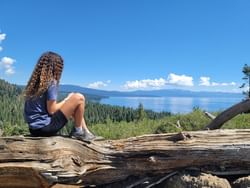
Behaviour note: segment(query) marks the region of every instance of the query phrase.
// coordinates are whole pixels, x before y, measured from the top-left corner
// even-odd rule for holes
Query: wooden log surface
[[[64,137],[48,137],[44,138],[38,137],[0,137],[0,187],[48,187],[55,183],[90,185],[100,185],[123,180],[130,176],[138,176],[142,177],[146,176],[169,173],[176,170],[187,168],[194,168],[210,173],[222,175],[250,174],[250,129],[243,130],[213,130],[163,134],[145,135],[126,139],[116,140],[95,141],[88,143]]]

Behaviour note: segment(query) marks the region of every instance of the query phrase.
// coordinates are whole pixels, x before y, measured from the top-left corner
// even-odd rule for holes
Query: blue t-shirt
[[[30,128],[34,130],[41,128],[50,124],[51,120],[51,116],[49,114],[47,110],[47,100],[57,100],[58,86],[56,82],[54,80],[50,85],[47,91],[44,93],[39,97],[28,99],[25,101],[24,110],[24,117]]]

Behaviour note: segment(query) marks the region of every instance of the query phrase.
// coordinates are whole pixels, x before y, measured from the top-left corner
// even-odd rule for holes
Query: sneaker
[[[74,128],[73,128],[70,134],[70,137],[75,138],[79,140],[86,141],[84,142],[89,142],[95,138],[95,137],[92,133],[88,133],[84,131],[82,132],[76,132]]]
[[[94,135],[90,132],[85,132],[84,137],[86,140],[93,140],[97,137]]]
[[[104,140],[104,138],[100,136],[96,136],[92,133],[91,132],[87,132],[85,133],[85,137],[88,141],[89,140],[97,141]]]

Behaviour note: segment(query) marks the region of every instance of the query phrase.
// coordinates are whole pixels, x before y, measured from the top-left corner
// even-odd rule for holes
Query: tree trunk
[[[248,130],[230,130],[200,131],[171,134],[147,135],[119,140],[96,141],[88,143],[68,138],[60,137],[39,138],[29,137],[4,137],[0,138],[0,187],[8,188],[9,187],[48,187],[55,183],[90,185],[88,184],[101,185],[124,180],[130,176],[140,176],[141,178],[156,175],[162,175],[180,169],[191,167],[215,174],[233,175],[238,174],[250,174],[250,129]]]
[[[218,115],[212,122],[208,124],[205,128],[206,129],[212,130],[221,128],[223,124],[227,121],[231,119],[237,115],[242,113],[247,112],[250,110],[250,100],[248,99],[247,99],[227,109]]]

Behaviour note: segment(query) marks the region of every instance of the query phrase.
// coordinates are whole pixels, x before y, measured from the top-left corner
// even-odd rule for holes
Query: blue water
[[[136,108],[138,107],[139,103],[142,103],[145,109],[149,109],[158,112],[165,111],[173,113],[187,113],[192,111],[194,107],[198,107],[203,110],[211,112],[224,110],[229,107],[241,101],[242,101],[243,98],[237,97],[239,98],[235,98],[225,97],[227,98],[219,97],[203,97],[205,98],[199,97],[111,97],[109,98],[105,98],[100,101],[102,104],[106,104],[122,106]]]

